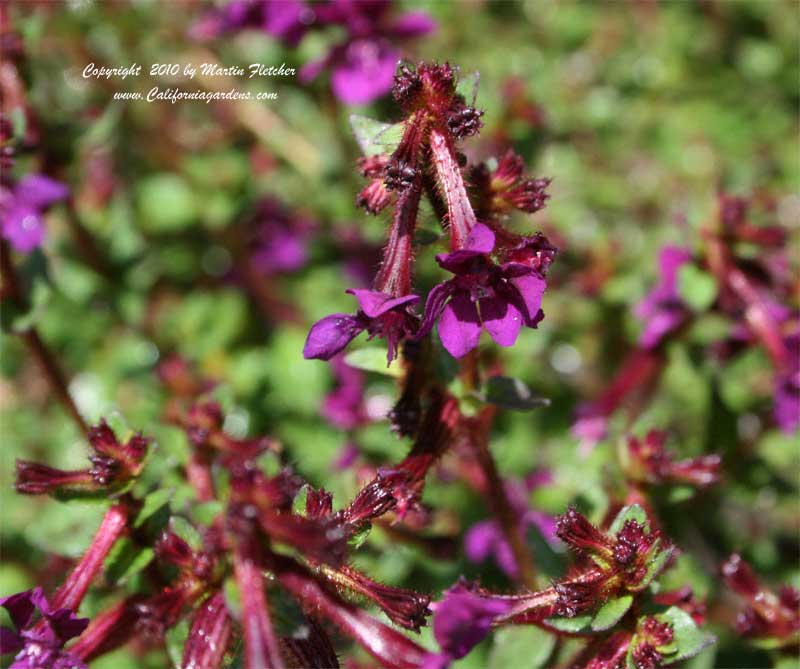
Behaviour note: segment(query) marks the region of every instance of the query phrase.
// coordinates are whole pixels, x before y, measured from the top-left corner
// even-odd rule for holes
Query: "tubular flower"
[[[712,454],[695,458],[675,461],[664,448],[666,433],[652,429],[642,440],[630,436],[627,443],[627,469],[629,477],[634,480],[650,483],[682,483],[702,488],[718,483],[721,459],[718,455]]]
[[[435,287],[428,296],[422,325],[418,337],[430,331],[435,321],[439,320],[439,334],[444,346],[451,355],[460,358],[478,345],[482,328],[486,330],[495,342],[502,346],[514,345],[523,325],[534,329],[544,316],[540,308],[546,285],[545,278],[546,264],[535,262],[541,253],[536,240],[531,239],[529,248],[515,249],[509,261],[498,265],[489,257],[495,247],[495,235],[486,225],[478,224],[472,229],[464,247],[457,251],[437,256],[437,261],[441,267],[453,273],[455,277]],[[553,254],[548,248],[545,254]]]
[[[675,246],[665,246],[659,254],[660,281],[637,306],[635,312],[637,317],[644,322],[644,329],[639,342],[640,346],[647,349],[655,348],[667,335],[680,327],[690,315],[678,292],[678,271],[685,264],[691,262],[692,254],[688,249]]]
[[[16,477],[15,489],[20,493],[33,495],[48,494],[59,496],[75,496],[105,494],[121,489],[138,476],[143,467],[148,448],[148,440],[138,434],[131,436],[125,443],[121,443],[106,422],[102,420],[100,424],[90,430],[88,436],[93,452],[89,457],[92,467],[84,470],[66,471],[56,469],[42,464],[19,460],[16,464]]]
[[[779,646],[789,646],[797,643],[800,630],[800,592],[789,586],[782,586],[777,593],[764,587],[759,581],[750,566],[737,554],[733,554],[722,566],[722,574],[728,586],[746,601],[746,606],[738,615],[736,621],[736,631],[743,636],[761,639],[771,639]]]

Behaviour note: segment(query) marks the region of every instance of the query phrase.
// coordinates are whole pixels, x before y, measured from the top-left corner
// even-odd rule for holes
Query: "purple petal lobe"
[[[376,318],[391,310],[401,306],[415,303],[419,301],[419,296],[415,295],[406,295],[398,298],[394,298],[390,295],[379,291],[374,291],[366,289],[348,289],[346,292],[355,296],[358,301],[360,309],[370,318]]]
[[[510,279],[510,283],[517,289],[521,297],[525,310],[524,316],[526,324],[530,327],[534,326],[539,320],[537,316],[541,307],[542,298],[546,288],[546,284],[545,280],[535,273],[530,274]]]
[[[494,248],[495,242],[495,235],[493,231],[485,225],[478,223],[472,229],[465,243],[464,250],[485,254],[491,253]]]
[[[11,630],[5,627],[0,627],[0,655],[4,654],[17,653],[24,645],[24,639]]]
[[[30,174],[21,179],[14,188],[14,194],[19,201],[37,209],[43,209],[56,202],[67,198],[69,194],[69,188],[62,183],[40,174]]]
[[[426,12],[420,11],[410,11],[399,16],[395,21],[391,28],[392,35],[399,38],[410,38],[430,33],[437,29],[437,23]]]
[[[342,350],[363,330],[363,326],[359,323],[357,319],[349,315],[340,313],[330,315],[315,323],[310,330],[303,351],[304,358],[328,360]]]
[[[463,657],[488,634],[494,618],[507,612],[511,606],[509,602],[498,599],[483,598],[458,586],[445,593],[445,598],[431,607],[435,609],[433,625],[434,635],[442,650],[455,660]]]
[[[453,284],[449,281],[436,285],[429,293],[426,301],[422,323],[415,337],[416,340],[420,340],[430,332],[435,322],[440,316],[447,300],[453,292]]]
[[[40,588],[11,595],[0,599],[0,606],[7,610],[12,621],[17,629],[21,629],[27,626],[36,607],[36,602],[34,598],[36,592],[42,593]]]
[[[45,236],[45,226],[39,211],[32,206],[19,202],[15,202],[2,213],[2,222],[0,228],[3,237],[7,239],[15,250],[21,253],[28,253],[42,244]]]
[[[522,325],[522,314],[515,306],[499,297],[480,299],[480,311],[483,324],[487,331],[495,342],[499,345],[508,347],[513,345],[516,341]]]
[[[460,292],[455,294],[445,307],[439,321],[439,336],[446,350],[455,358],[461,358],[478,345],[481,332],[481,325],[476,307],[466,294]]]
[[[383,42],[370,39],[352,41],[346,48],[342,59],[334,67],[331,79],[332,89],[337,98],[344,103],[353,105],[366,104],[387,93],[391,90],[399,54],[396,50]]]

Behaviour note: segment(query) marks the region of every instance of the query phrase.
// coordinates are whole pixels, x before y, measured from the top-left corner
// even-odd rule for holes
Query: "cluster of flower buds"
[[[131,435],[124,443],[120,442],[112,429],[103,420],[87,434],[93,452],[89,457],[92,466],[84,470],[64,471],[39,463],[17,460],[15,489],[22,494],[48,494],[63,498],[79,496],[105,496],[123,491],[141,472],[148,450],[148,440],[138,434]]]
[[[704,622],[704,608],[688,588],[660,594],[645,601],[645,589],[668,563],[672,548],[659,533],[650,530],[644,511],[636,505],[622,509],[607,532],[598,529],[572,507],[557,522],[557,534],[578,554],[579,560],[566,576],[545,590],[514,595],[497,594],[463,580],[445,593],[442,600],[431,605],[434,611],[433,632],[441,650],[426,659],[425,669],[439,669],[464,656],[494,628],[506,625],[534,624],[555,634],[585,637],[588,643],[568,665],[585,669],[620,669],[624,666],[646,669],[669,666],[695,655],[715,640],[712,636],[701,631],[698,626]],[[641,615],[643,605],[658,613]]]
[[[341,351],[362,331],[387,339],[389,362],[396,356],[400,342],[424,338],[438,321],[441,342],[454,357],[461,358],[477,346],[483,329],[501,346],[513,346],[523,325],[534,328],[543,317],[541,305],[547,270],[557,251],[541,234],[525,238],[504,228],[500,220],[511,208],[532,213],[544,207],[549,179],[524,179],[522,160],[512,152],[505,153],[494,172],[484,165],[473,169],[475,207],[462,174],[462,157],[456,147],[460,140],[480,132],[482,112],[469,105],[457,89],[457,71],[448,64],[420,63],[416,68],[402,63],[394,79],[393,97],[405,114],[400,141],[391,153],[377,154],[361,159],[360,170],[370,181],[356,200],[371,213],[378,213],[394,201],[392,221],[380,268],[370,289],[348,289],[358,300],[359,310],[353,315],[338,313],[323,318],[311,328],[304,350],[304,357],[329,359]],[[412,290],[414,255],[413,243],[422,195],[427,195],[449,235],[450,253],[437,255],[437,264],[454,276],[433,288],[427,297],[422,320],[411,309],[421,300]]]
[[[664,567],[673,551],[673,547],[658,531],[654,530],[640,507],[631,506],[621,512],[607,533],[598,529],[573,507],[557,520],[556,535],[581,556],[589,559],[576,567],[576,572],[555,585],[558,596],[556,607],[559,614],[569,617],[596,608],[610,598],[643,591]]]
[[[763,586],[759,581],[750,566],[737,554],[732,554],[722,567],[722,574],[728,586],[746,601],[746,606],[736,617],[736,631],[744,636],[768,642],[769,647],[797,647],[800,642],[800,591],[788,585],[781,586],[777,593]]]
[[[665,450],[664,445],[667,435],[664,431],[650,430],[642,440],[632,436],[627,439],[627,447],[623,454],[623,462],[628,479],[634,482],[652,484],[682,484],[700,488],[704,488],[718,482],[721,459],[718,455],[712,454],[689,459],[675,460],[671,454]]]

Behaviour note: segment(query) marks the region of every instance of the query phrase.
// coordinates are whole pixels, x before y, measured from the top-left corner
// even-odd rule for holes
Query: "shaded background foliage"
[[[728,327],[720,317],[704,317],[667,349],[668,364],[654,399],[631,426],[617,416],[608,439],[586,454],[570,432],[577,405],[603,391],[642,329],[631,310],[656,280],[658,250],[664,243],[700,244],[699,229],[716,211],[719,190],[754,197],[756,217],[785,226],[798,241],[798,11],[792,2],[592,3],[402,3],[429,12],[440,24],[435,33],[406,45],[414,58],[449,61],[481,75],[477,103],[485,112],[482,135],[464,146],[470,160],[484,159],[511,143],[532,173],[553,178],[547,209],[516,224],[518,232],[544,231],[562,251],[549,276],[545,319],[537,331],[524,331],[515,347],[498,352],[508,372],[552,403],[531,413],[504,413],[495,425],[491,446],[503,474],[550,470],[553,481],[530,492],[532,507],[556,515],[577,499],[587,510],[602,511],[618,478],[614,452],[621,434],[657,427],[669,430],[671,446],[684,457],[714,450],[723,457],[723,484],[691,500],[657,500],[667,532],[685,551],[665,578],[709,598],[712,626],[722,642],[693,661],[696,667],[763,667],[764,657],[724,628],[733,601],[720,585],[717,566],[733,550],[741,551],[765,578],[798,585],[798,443],[772,425],[770,362],[755,349],[723,365],[703,352]],[[398,118],[386,97],[364,108],[338,104],[324,75],[305,86],[293,78],[237,80],[236,87],[279,91],[279,100],[262,104],[113,102],[114,90],[147,90],[150,78],[99,81],[79,76],[85,64],[203,62],[301,65],[325,52],[335,35],[315,33],[292,49],[258,31],[244,31],[202,44],[186,32],[206,8],[198,3],[154,3],[17,3],[11,11],[24,57],[21,70],[36,119],[24,128],[39,149],[16,160],[20,175],[44,166],[73,190],[76,215],[96,241],[96,259],[74,240],[65,206],[52,210],[44,249],[26,258],[26,270],[41,275],[41,304],[32,317],[71,377],[70,389],[89,422],[105,416],[153,436],[165,476],[150,466],[150,484],[172,489],[179,502],[185,482],[169,470],[188,456],[184,433],[160,421],[165,398],[153,368],[169,354],[182,354],[220,384],[216,392],[227,411],[226,430],[238,436],[268,433],[282,441],[289,460],[301,475],[345,500],[357,490],[355,473],[331,468],[349,435],[322,419],[319,408],[334,379],[328,365],[300,358],[308,324],[334,311],[352,309],[347,268],[373,270],[385,225],[353,205],[363,181],[353,168],[359,152],[347,122],[353,111],[384,119]],[[45,585],[87,546],[103,510],[18,496],[10,489],[14,458],[38,460],[66,468],[83,466],[85,444],[15,337],[2,335],[1,594]],[[414,547],[397,545],[376,528],[356,559],[374,578],[438,594],[463,574],[500,588],[508,583],[494,565],[433,559]],[[248,279],[239,269],[264,196],[276,197],[292,216],[302,217],[307,260],[294,267]],[[467,488],[431,478],[424,500],[442,509],[443,529],[459,534],[486,514]],[[406,449],[380,420],[356,431],[365,459],[377,463],[397,460]],[[485,643],[456,666],[503,666],[508,645]],[[395,395],[391,377],[369,373],[366,393],[377,414]],[[532,535],[543,571],[558,574],[565,556]],[[96,662],[97,667],[139,667],[142,661],[122,651]],[[429,257],[416,281],[427,290],[438,277]],[[103,604],[100,592],[83,605],[89,615]],[[147,666],[163,666],[163,656],[150,654]],[[435,229],[432,211],[421,226]]]

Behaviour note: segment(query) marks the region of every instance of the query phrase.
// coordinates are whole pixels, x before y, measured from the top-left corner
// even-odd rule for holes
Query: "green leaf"
[[[708,309],[716,299],[718,289],[715,277],[692,264],[685,264],[678,270],[678,291],[683,300],[695,311],[702,312]]]
[[[405,126],[403,122],[392,124],[384,123],[361,115],[353,114],[350,118],[350,125],[363,154],[367,156],[393,153],[402,138]]]
[[[140,212],[139,225],[146,231],[160,233],[176,232],[185,228],[193,222],[197,215],[196,198],[188,183],[179,175],[171,173],[163,173],[150,176],[139,182],[137,190],[137,204]]]
[[[354,550],[356,550],[364,544],[370,534],[372,527],[372,523],[364,523],[364,525],[357,531],[351,535],[348,541],[348,545]]]
[[[203,543],[201,533],[187,520],[180,516],[172,516],[169,521],[170,529],[183,540],[186,541],[193,550],[197,550],[201,548]]]
[[[626,595],[610,600],[603,605],[595,615],[590,625],[594,631],[603,631],[611,628],[625,615],[632,605],[633,599],[633,595]]]
[[[665,549],[659,549],[662,543],[659,538],[651,549],[651,552],[655,554],[653,558],[647,565],[647,569],[645,574],[636,590],[641,590],[647,587],[652,581],[661,571],[664,567],[667,561],[674,551],[674,547],[669,546]]]
[[[154,552],[152,548],[139,546],[127,537],[118,541],[114,546],[105,561],[105,576],[108,586],[122,583],[145,568],[154,559]]]
[[[460,76],[456,87],[456,92],[464,97],[467,104],[473,104],[478,92],[480,78],[480,74],[478,71],[474,71],[463,76]]]
[[[222,512],[224,508],[223,503],[217,500],[213,500],[207,502],[196,504],[192,507],[191,512],[194,521],[205,526],[210,526],[214,521]]]
[[[352,367],[363,370],[377,373],[397,378],[401,378],[404,373],[400,365],[396,363],[390,366],[387,363],[387,352],[385,348],[370,347],[353,351],[345,357],[345,362]]]
[[[556,642],[556,635],[534,626],[514,626],[504,628],[495,633],[491,650],[489,654],[488,665],[489,669],[505,669],[509,667],[516,669],[538,669],[544,666],[551,654]]]
[[[637,504],[633,504],[625,507],[618,513],[609,529],[609,533],[614,534],[620,531],[627,520],[634,520],[643,525],[648,525],[647,515],[643,508]]]
[[[593,615],[583,615],[570,618],[560,617],[556,617],[545,619],[544,623],[558,630],[566,632],[575,633],[582,631],[591,626]]]
[[[548,399],[534,396],[526,384],[518,379],[501,376],[496,376],[488,379],[484,388],[481,399],[486,402],[511,410],[526,411],[543,406],[547,406],[551,403]]]
[[[184,618],[168,630],[165,635],[166,649],[173,666],[177,668],[182,666],[183,649],[188,637],[190,627],[188,618]]]
[[[174,489],[170,488],[166,488],[157,490],[145,497],[141,508],[134,521],[134,527],[137,528],[141,527],[159,512],[167,507],[174,493]]]
[[[693,657],[717,640],[714,636],[698,628],[691,616],[680,608],[673,606],[663,613],[657,616],[660,620],[672,624],[673,634],[673,641],[677,647],[677,654],[669,657],[669,664]]]

